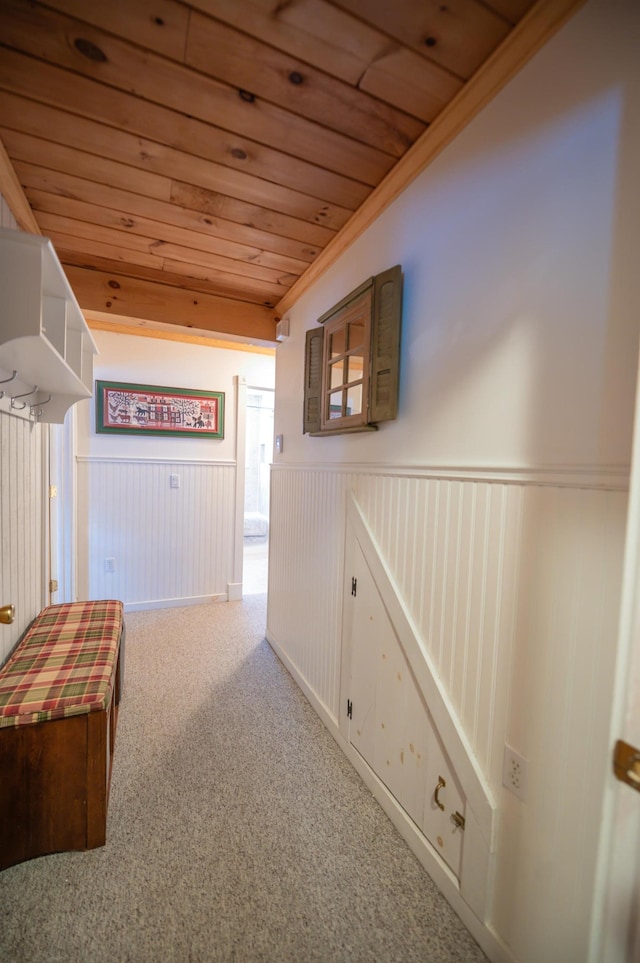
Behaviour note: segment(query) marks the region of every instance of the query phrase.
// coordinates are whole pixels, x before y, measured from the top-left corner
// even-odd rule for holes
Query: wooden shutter
[[[399,378],[402,276],[401,267],[398,265],[376,276],[374,286],[371,333],[371,373],[369,393],[370,398],[369,421],[374,423],[395,419],[397,415]]]
[[[323,355],[323,347],[324,327],[316,327],[306,331],[305,356],[304,405],[303,424],[303,432],[317,432],[321,430],[322,393]]]

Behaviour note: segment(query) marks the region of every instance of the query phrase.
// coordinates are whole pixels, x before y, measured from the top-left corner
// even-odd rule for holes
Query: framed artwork
[[[219,392],[160,386],[100,381],[96,381],[96,431],[100,433],[121,434],[164,435],[187,437],[224,438],[224,392]]]

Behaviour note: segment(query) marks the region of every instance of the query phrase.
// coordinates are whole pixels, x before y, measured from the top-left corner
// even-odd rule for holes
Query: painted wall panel
[[[506,662],[504,649],[513,617],[513,580],[520,487],[424,478],[397,478],[395,492],[392,478],[366,474],[358,479],[358,496],[384,554],[395,573],[397,586],[411,611],[421,638],[450,694],[459,716],[463,719],[484,771],[492,770],[490,730],[494,716],[505,717],[504,685],[499,686]]]
[[[525,806],[504,791],[502,842],[499,852],[495,912],[496,925],[519,959],[586,959],[588,953],[589,917],[603,789],[603,777],[609,754],[607,723],[613,672],[611,655],[617,630],[626,501],[624,493],[532,488],[524,499],[522,523],[523,548],[518,611],[513,644],[513,663],[507,741],[528,760],[528,797]],[[543,929],[533,923],[532,907],[540,917],[550,921]]]
[[[147,603],[167,603],[172,600],[204,600],[213,596],[226,596],[228,582],[232,581],[235,496],[235,464],[229,463],[91,458],[79,458],[78,466],[79,515],[90,521],[79,534],[79,592],[81,597],[91,598],[116,597],[130,607]],[[179,475],[180,488],[169,487],[171,474]],[[114,572],[106,571],[111,559]]]
[[[42,427],[0,411],[0,413],[0,542],[0,604],[14,604],[16,611],[15,622],[11,625],[0,625],[0,662],[4,661],[22,633],[44,604],[44,537],[43,524],[45,479],[42,455]]]
[[[349,476],[327,472],[276,472],[272,478],[269,568],[269,608],[268,623],[276,638],[287,637],[287,649],[301,674],[332,715],[337,719],[340,670],[340,638],[344,544],[344,492]]]
[[[0,605],[14,604],[16,609],[15,622],[11,625],[0,625],[0,663],[4,661],[24,630],[44,605],[44,532],[43,527],[44,497],[46,481],[42,453],[42,427],[15,417],[5,411],[0,414]],[[17,223],[5,199],[0,194],[0,228],[18,229]]]
[[[353,490],[373,532],[426,651],[433,662],[501,812],[493,922],[518,959],[552,959],[559,944],[573,960],[585,952],[602,792],[602,761],[606,756],[608,702],[612,683],[611,640],[616,634],[627,494],[623,491],[565,485],[559,473],[555,482],[542,486],[534,475],[517,483],[489,482],[461,470],[457,479],[432,478],[427,469],[411,478],[384,471],[281,466],[273,470],[268,632],[319,700],[338,719],[341,624],[337,603],[351,573],[343,571],[345,491]],[[505,741],[527,759],[529,799],[525,805],[501,787]],[[531,925],[529,917],[553,920],[553,930]]]

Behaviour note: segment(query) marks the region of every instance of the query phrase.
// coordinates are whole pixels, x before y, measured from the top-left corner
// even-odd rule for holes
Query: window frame
[[[351,432],[378,431],[378,422],[395,420],[398,408],[402,285],[402,271],[399,264],[368,279],[319,318],[317,326],[307,329],[305,340],[303,431],[313,437]],[[331,385],[333,368],[353,356],[362,357],[362,377],[349,380],[348,367],[338,384]],[[350,415],[345,413],[349,387],[361,385],[361,410]],[[357,353],[351,349],[348,338],[349,325],[362,320],[363,333],[362,346]],[[341,329],[346,329],[344,350],[331,358],[332,339]],[[340,391],[342,410],[339,416],[330,417],[331,395]]]

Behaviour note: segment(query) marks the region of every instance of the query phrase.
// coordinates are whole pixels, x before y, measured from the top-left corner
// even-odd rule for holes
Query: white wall
[[[128,456],[189,458],[233,461],[235,457],[235,399],[234,376],[241,376],[249,384],[274,387],[274,353],[268,354],[142,337],[95,331],[94,335],[99,351],[94,363],[94,380],[106,380],[220,391],[225,392],[226,410],[224,439],[168,438],[97,434],[95,430],[95,412],[94,399],[77,406],[79,456]]]
[[[237,510],[236,462],[238,380],[270,388],[274,382],[274,355],[101,332],[95,332],[99,352],[94,365],[94,379],[221,391],[225,394],[224,439],[128,436],[97,434],[95,428],[95,405],[92,399],[77,406],[78,518],[79,596],[90,598],[114,596],[123,600],[128,608],[187,603],[227,597],[237,573]],[[169,488],[169,475],[180,475],[180,488]],[[115,559],[115,573],[105,572],[106,558]]]
[[[629,252],[636,240],[637,194],[633,165],[637,155],[637,72],[629,31],[619,26],[636,14],[633,3],[621,1],[603,5],[607,44],[597,35],[597,10],[590,5],[574,19],[466,130],[290,312],[292,338],[278,348],[278,431],[285,433],[285,461],[355,460],[406,464],[532,466],[618,464],[627,462],[632,418],[628,398],[635,383],[637,334],[629,296],[634,280]],[[404,296],[400,414],[397,424],[381,426],[380,433],[319,440],[300,435],[300,362],[305,330],[351,288],[393,263],[403,264]]]
[[[284,435],[284,455],[276,455],[273,476],[268,632],[336,734],[341,704],[340,677],[345,488],[355,492],[498,805],[500,821],[486,948],[525,963],[578,963],[586,958],[603,783],[608,766],[607,723],[610,710],[638,350],[639,273],[631,253],[640,249],[637,172],[640,168],[640,75],[636,62],[640,7],[632,0],[592,0],[565,27],[290,311],[291,338],[277,349],[276,433]],[[304,334],[317,318],[360,282],[398,262],[405,272],[399,419],[369,434],[312,439],[301,434]],[[529,797],[523,804],[500,786],[505,740],[528,759]]]

